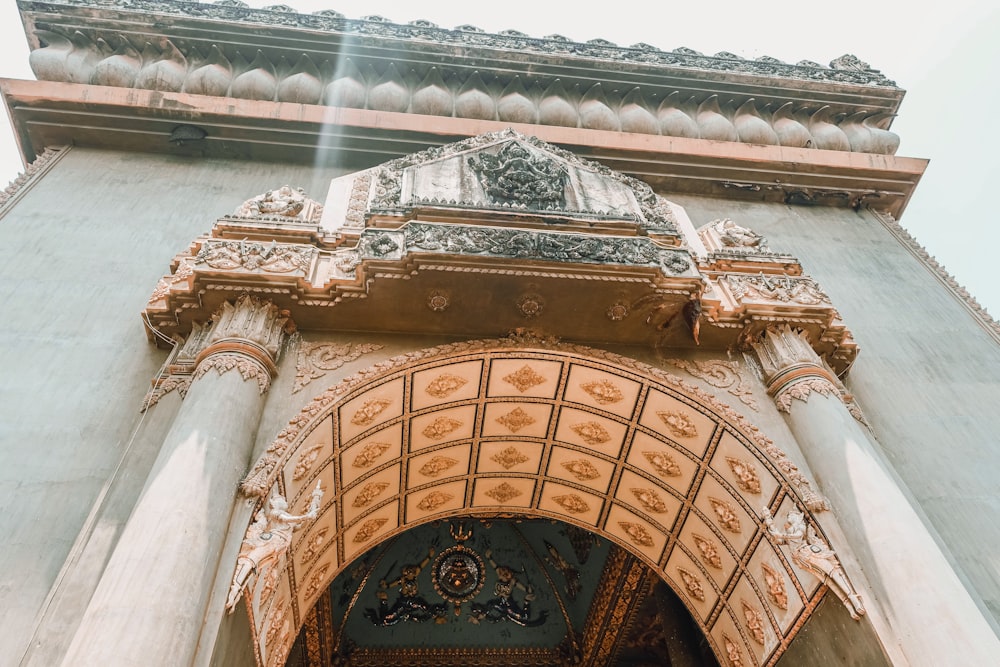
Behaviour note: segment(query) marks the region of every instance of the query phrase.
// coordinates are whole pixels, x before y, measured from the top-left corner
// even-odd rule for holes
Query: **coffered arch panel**
[[[244,482],[243,491],[262,499],[272,492],[285,494],[294,513],[305,512],[317,483],[325,491],[319,517],[296,533],[278,580],[254,582],[248,604],[259,660],[266,665],[281,664],[304,617],[322,590],[357,557],[379,542],[425,522],[460,516],[552,517],[594,531],[630,551],[656,570],[683,600],[724,665],[773,665],[825,591],[815,577],[797,567],[771,538],[758,515],[764,505],[777,515],[794,508],[807,513],[822,506],[799,471],[758,429],[716,398],[660,369],[604,351],[522,338],[455,343],[391,359],[345,380],[318,396],[275,440]]]

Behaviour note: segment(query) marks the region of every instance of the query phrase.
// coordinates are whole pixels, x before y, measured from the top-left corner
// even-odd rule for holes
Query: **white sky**
[[[843,0],[839,2],[751,3],[741,0],[719,0],[695,3],[661,2],[556,3],[533,0],[503,0],[499,2],[470,2],[374,0],[284,0],[303,13],[332,8],[353,19],[377,13],[401,24],[420,17],[447,28],[470,23],[491,32],[512,28],[539,37],[557,32],[579,42],[600,37],[624,46],[644,41],[667,51],[685,45],[708,55],[726,50],[751,59],[765,54],[792,63],[805,59],[823,63],[849,52],[870,63],[909,92],[892,129],[903,138],[897,155],[931,159],[931,164],[900,222],[994,314],[1000,316],[1000,288],[995,250],[1000,246],[1000,229],[991,215],[992,187],[999,187],[1000,134],[992,122],[1000,104],[1000,3],[988,0],[959,0],[923,5],[914,1]],[[13,0],[5,0],[0,7],[0,78],[34,78],[27,64],[27,47]],[[0,188],[23,168],[8,129],[0,127]],[[275,3],[249,0],[255,8]]]

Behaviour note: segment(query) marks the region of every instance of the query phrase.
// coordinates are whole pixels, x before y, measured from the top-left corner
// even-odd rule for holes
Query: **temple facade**
[[[28,170],[0,195],[0,242],[6,313],[0,332],[0,492],[5,549],[0,550],[0,664],[321,667],[484,665],[956,666],[993,664],[1000,653],[1000,441],[1000,328],[897,223],[928,163],[896,154],[900,139],[889,129],[905,91],[859,58],[847,54],[828,65],[547,37],[322,12],[158,0],[18,0],[36,81],[2,80],[0,85]]]

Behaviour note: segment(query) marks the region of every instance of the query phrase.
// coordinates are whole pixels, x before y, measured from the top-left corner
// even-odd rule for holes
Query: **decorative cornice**
[[[980,326],[988,332],[996,342],[1000,343],[1000,323],[973,297],[969,291],[958,282],[956,278],[925,249],[906,229],[902,227],[890,213],[877,211],[871,208],[871,212],[878,221],[916,258],[954,295],[958,298]]]
[[[264,25],[313,31],[389,38],[556,56],[675,68],[745,74],[764,77],[840,83],[862,86],[896,87],[895,83],[853,55],[847,54],[833,60],[828,67],[804,59],[793,65],[768,56],[748,60],[724,51],[709,57],[685,46],[665,52],[646,43],[623,47],[602,39],[576,42],[560,35],[536,38],[514,30],[493,34],[471,25],[463,25],[450,30],[420,19],[404,25],[379,16],[350,19],[335,11],[323,10],[310,14],[302,14],[287,5],[276,5],[261,9],[252,8],[238,0],[225,0],[213,4],[190,2],[165,2],[160,0],[59,0],[55,3],[21,2],[22,12],[53,5],[181,16],[205,20]]]
[[[0,218],[12,208],[14,203],[26,193],[42,174],[51,169],[70,149],[70,145],[60,147],[49,147],[32,162],[0,192]]]

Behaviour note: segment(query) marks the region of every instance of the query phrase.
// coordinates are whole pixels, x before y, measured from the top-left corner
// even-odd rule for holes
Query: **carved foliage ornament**
[[[370,540],[389,520],[385,518],[376,518],[365,521],[358,530],[353,539],[354,543],[362,544]]]
[[[503,377],[503,381],[515,387],[519,392],[523,393],[528,390],[545,382],[546,378],[535,371],[529,365],[525,365],[518,370]]]
[[[704,588],[700,578],[683,568],[678,567],[677,570],[681,578],[683,585],[690,596],[695,599],[702,602],[706,599]]]
[[[419,470],[422,475],[429,477],[436,477],[445,471],[451,468],[459,462],[455,459],[440,455],[433,457],[423,464]]]
[[[584,499],[574,493],[564,495],[554,496],[553,500],[571,514],[578,514],[588,512],[590,508]]]
[[[433,440],[440,440],[442,439],[462,426],[464,422],[447,417],[436,417],[434,421],[427,426],[422,430],[422,434],[426,437]]]
[[[317,443],[306,449],[301,452],[293,472],[293,481],[299,481],[306,477],[318,458],[323,448],[323,443]]]
[[[380,456],[381,456],[392,446],[388,443],[372,442],[364,446],[360,452],[354,459],[352,463],[353,467],[362,469],[367,468],[374,464]]]
[[[741,526],[740,521],[735,509],[730,502],[710,497],[709,502],[721,527],[725,530],[738,535],[741,531]]]
[[[745,667],[742,652],[737,644],[727,635],[723,633],[723,638],[726,652],[727,660],[730,667]]]
[[[467,380],[449,373],[444,373],[431,381],[424,390],[434,398],[444,399],[459,389],[467,383]]]
[[[788,598],[783,578],[779,574],[777,571],[768,565],[762,563],[761,566],[763,575],[767,588],[768,597],[773,604],[782,610],[788,610]]]
[[[215,369],[220,376],[232,370],[238,370],[244,381],[252,379],[256,380],[260,394],[265,393],[270,386],[271,378],[270,373],[259,362],[241,354],[225,354],[220,353],[211,355],[199,363],[193,375],[193,379],[197,380],[206,374],[211,369]]]
[[[589,445],[596,446],[606,443],[611,440],[611,436],[605,428],[600,423],[593,421],[589,421],[584,423],[573,425],[569,427]]]
[[[689,269],[690,264],[685,251],[661,248],[645,237],[602,237],[574,234],[541,232],[523,229],[498,228],[415,222],[410,222],[403,228],[406,248],[421,251],[537,259],[561,262],[650,266],[659,266],[669,274],[678,275]],[[373,254],[367,250],[371,233],[366,230],[360,242],[366,248],[365,255]]]
[[[304,245],[278,244],[275,240],[268,244],[244,240],[234,241],[214,239],[208,239],[203,243],[199,252],[195,259],[195,264],[205,264],[212,268],[223,270],[242,269],[249,271],[262,271],[268,273],[291,273],[296,271],[307,272],[317,251],[316,247]]]
[[[621,390],[613,383],[607,380],[600,380],[583,383],[580,387],[586,392],[598,403],[602,405],[607,405],[616,403],[622,400],[624,396]]]
[[[619,526],[626,534],[632,542],[640,546],[647,547],[654,547],[654,542],[653,538],[643,525],[632,522],[619,521]]]
[[[356,508],[363,508],[370,504],[390,486],[385,482],[370,482],[363,486],[353,500],[352,506]]]
[[[741,600],[741,605],[744,617],[749,634],[758,645],[763,646],[765,641],[764,624],[760,613],[744,600]]]
[[[296,393],[307,385],[313,380],[323,376],[327,372],[339,368],[345,364],[359,358],[363,355],[384,348],[380,344],[330,343],[310,343],[304,342],[299,345],[296,361],[296,376],[292,394]]]
[[[431,492],[421,499],[417,506],[421,511],[432,511],[452,500],[454,496],[446,492],[436,490]]]
[[[382,398],[375,398],[366,400],[350,419],[351,423],[360,426],[367,426],[373,423],[377,418],[392,402],[391,400]]]
[[[713,568],[718,569],[722,569],[722,561],[717,547],[714,541],[697,534],[692,534],[692,537],[703,561]]]
[[[563,208],[565,204],[565,191],[567,176],[564,167],[548,156],[536,153],[517,141],[513,141],[503,145],[496,154],[481,152],[467,159],[468,164],[476,174],[490,201],[496,204],[541,210]]]
[[[830,304],[830,300],[815,281],[808,277],[770,276],[762,274],[754,276],[728,274],[723,278],[729,286],[735,298],[739,300],[759,300],[808,305]]]
[[[664,513],[668,511],[668,507],[656,491],[646,488],[632,488],[631,491],[643,508],[650,512],[660,514]]]
[[[510,446],[493,455],[491,459],[507,470],[528,461],[530,459],[514,447]]]
[[[497,418],[496,421],[507,428],[514,434],[524,427],[535,423],[537,421],[519,407],[512,410],[508,413]]]
[[[677,359],[668,359],[667,362],[716,388],[725,389],[731,394],[735,396],[754,411],[758,411],[758,406],[752,395],[752,391],[748,382],[742,377],[738,362],[717,360],[705,361],[696,361]]]
[[[643,456],[647,459],[659,476],[664,477],[676,477],[682,474],[681,469],[670,455],[666,453],[657,451],[643,451]]]
[[[691,418],[687,413],[680,411],[657,411],[657,414],[670,432],[676,437],[690,438],[697,437],[698,433],[697,429]]]
[[[500,503],[504,504],[517,497],[523,494],[521,491],[515,488],[506,482],[504,482],[497,486],[486,491],[485,494]]]
[[[600,473],[592,463],[584,459],[577,459],[579,460],[565,461],[561,465],[580,481],[589,481],[600,477]]]
[[[727,456],[726,460],[735,477],[737,485],[744,491],[753,494],[761,494],[761,484],[760,479],[756,471],[750,463],[738,458]]]

